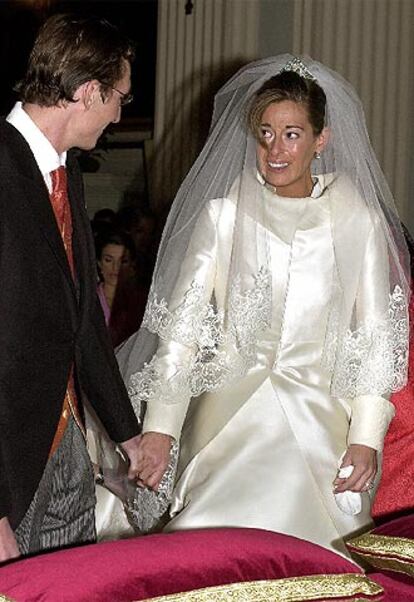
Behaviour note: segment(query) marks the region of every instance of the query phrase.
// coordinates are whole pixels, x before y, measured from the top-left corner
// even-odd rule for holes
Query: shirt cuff
[[[378,451],[382,451],[384,439],[390,423],[395,413],[395,409],[392,403],[380,396],[372,395],[363,395],[355,398],[351,404],[351,422],[348,437],[348,445],[354,444],[365,445]]]
[[[187,402],[183,402],[167,404],[154,401],[150,401],[147,406],[143,423],[143,433],[148,432],[156,432],[169,435],[177,441],[179,441],[183,424],[187,411],[189,400]]]

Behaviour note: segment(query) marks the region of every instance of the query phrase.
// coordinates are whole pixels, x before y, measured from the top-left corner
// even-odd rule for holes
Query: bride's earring
[[[321,158],[321,154],[319,152],[315,152],[314,155],[314,159],[319,160]]]

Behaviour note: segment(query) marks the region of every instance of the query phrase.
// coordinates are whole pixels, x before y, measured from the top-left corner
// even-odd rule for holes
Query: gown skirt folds
[[[265,190],[268,212],[267,219],[272,280],[272,313],[270,327],[259,341],[258,362],[245,376],[218,391],[204,394],[190,403],[181,439],[181,459],[171,509],[172,518],[165,530],[225,526],[254,527],[277,531],[309,540],[347,555],[342,538],[370,525],[370,502],[368,494],[362,494],[362,512],[354,516],[346,515],[337,507],[332,487],[340,459],[346,450],[351,410],[348,403],[330,395],[330,375],[322,360],[330,311],[335,304],[338,278],[331,232],[329,195],[323,194],[318,198],[302,199],[280,198]]]

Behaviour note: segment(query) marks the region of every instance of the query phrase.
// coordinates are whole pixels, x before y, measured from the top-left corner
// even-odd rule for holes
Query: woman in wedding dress
[[[408,257],[393,201],[368,139],[362,109],[353,89],[338,75],[317,62],[284,55],[247,65],[219,91],[208,142],[177,194],[163,237],[142,329],[120,349],[117,356],[138,415],[143,415],[142,460],[136,479],[146,493],[155,489],[150,515],[161,495],[170,502],[166,530],[224,526],[256,527],[294,535],[346,554],[344,538],[370,524],[370,502],[378,480],[382,442],[394,412],[388,395],[404,385],[407,357]],[[144,504],[138,500],[136,510],[144,513]],[[179,446],[178,469],[173,464]]]

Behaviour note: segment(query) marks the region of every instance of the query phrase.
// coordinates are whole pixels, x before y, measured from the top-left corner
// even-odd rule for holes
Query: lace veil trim
[[[336,332],[328,332],[327,354],[323,362],[332,374],[331,393],[336,396],[351,399],[362,395],[377,394],[381,396],[400,390],[406,384],[407,374],[409,326],[406,298],[400,286],[396,286],[389,296],[388,312],[380,319],[373,319],[366,321],[354,330],[348,329],[342,337]]]
[[[177,341],[192,351],[184,358],[180,358],[180,364],[171,378],[165,380],[157,368],[157,354],[149,362],[144,364],[143,369],[131,376],[128,391],[135,409],[139,413],[141,402],[156,399],[161,403],[168,403],[199,395],[203,392],[217,390],[245,373],[256,362],[258,336],[270,325],[271,303],[271,276],[268,270],[262,269],[256,274],[254,287],[242,293],[240,277],[236,277],[230,292],[228,317],[226,322],[224,311],[205,301],[206,293],[203,286],[196,282],[192,283],[179,307],[174,311],[170,311],[164,299],[159,300],[156,294],[150,294],[142,326],[166,341]]]
[[[157,354],[137,372],[130,377],[129,392],[135,410],[140,413],[141,403],[155,399],[162,404],[176,403],[203,393],[219,389],[246,373],[256,362],[258,337],[270,325],[271,297],[271,280],[269,272],[263,269],[257,273],[254,287],[242,294],[240,284],[240,278],[236,278],[231,289],[227,323],[222,309],[217,310],[212,303],[205,303],[205,291],[199,283],[193,282],[182,303],[175,311],[170,311],[164,299],[159,300],[155,294],[151,295],[142,325],[165,341],[175,341],[185,345],[191,352],[181,356],[172,377],[165,379],[158,367]],[[400,287],[396,286],[389,298],[388,314],[379,319],[368,320],[354,330],[349,329],[341,336],[337,324],[328,326],[326,352],[321,362],[332,375],[331,393],[336,396],[351,399],[361,395],[372,394],[385,395],[400,389],[405,385],[408,356],[408,313],[404,293]]]

